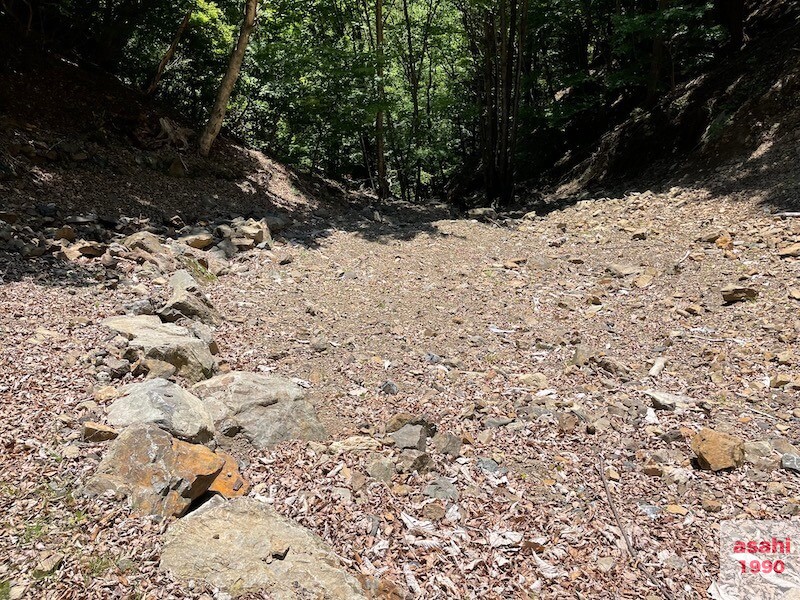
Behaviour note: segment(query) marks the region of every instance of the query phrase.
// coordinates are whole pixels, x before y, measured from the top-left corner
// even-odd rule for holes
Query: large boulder
[[[225,465],[225,459],[202,445],[192,444],[175,439],[155,424],[141,424],[128,427],[113,442],[99,466],[96,474],[88,480],[84,489],[89,494],[100,494],[111,492],[129,498],[133,511],[139,514],[157,515],[163,517],[184,515],[193,501],[207,491]]]
[[[115,427],[125,427],[139,423],[153,423],[177,437],[195,443],[205,443],[212,440],[214,435],[214,425],[203,401],[174,383],[160,378],[156,378],[143,382],[123,386],[118,392],[122,395],[108,407],[108,422]]]
[[[171,297],[159,313],[162,320],[169,322],[173,322],[183,318],[200,321],[210,325],[215,325],[221,322],[220,315],[203,292],[195,279],[186,270],[180,270],[173,274],[169,281],[173,291]]]
[[[276,600],[295,600],[299,598],[314,598],[332,600],[353,600],[367,597],[355,578],[344,570],[334,552],[315,534],[293,521],[278,514],[271,506],[251,498],[238,498],[197,512],[172,525],[168,531],[161,557],[161,568],[181,578],[202,580],[234,596],[256,592],[265,592]]]
[[[129,349],[140,357],[162,361],[173,365],[179,374],[193,382],[197,382],[212,376],[216,368],[216,364],[209,347],[209,343],[199,338],[186,328],[162,322],[157,316],[147,315],[119,316],[106,319],[101,323],[108,328],[126,337],[129,341]]]
[[[230,372],[196,384],[192,389],[193,393],[204,400],[218,431],[227,435],[241,433],[257,448],[266,448],[278,442],[291,439],[320,440],[327,438],[327,433],[317,417],[313,407],[305,398],[303,388],[284,378],[247,372]]]

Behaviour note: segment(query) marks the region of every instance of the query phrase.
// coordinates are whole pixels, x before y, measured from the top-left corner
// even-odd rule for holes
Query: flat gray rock
[[[327,437],[327,433],[317,417],[312,405],[306,400],[303,388],[284,378],[247,372],[230,372],[196,384],[191,391],[203,400],[219,432],[231,435],[241,432],[254,446],[263,449],[285,440],[295,439],[320,441]]]
[[[449,500],[456,501],[459,497],[459,491],[450,479],[446,477],[440,477],[424,488],[424,494],[432,498],[444,500]]]
[[[696,402],[691,398],[684,395],[665,392],[650,389],[641,392],[652,398],[652,405],[655,410],[663,410],[672,411],[677,408],[686,409],[691,407]]]
[[[139,423],[153,423],[176,437],[195,443],[206,443],[214,438],[214,424],[203,401],[174,383],[160,378],[156,378],[145,382],[123,386],[119,391],[121,396],[108,407],[108,420],[111,425],[120,428]]]
[[[366,595],[356,579],[344,570],[334,552],[315,534],[293,521],[278,514],[271,506],[250,498],[238,498],[191,515],[173,524],[168,531],[161,557],[161,568],[180,578],[202,580],[235,596],[251,592],[265,592],[277,600],[296,600],[302,598],[324,598],[330,600],[348,600],[365,599]]]
[[[396,431],[390,434],[394,441],[397,448],[402,449],[415,449],[421,451],[425,451],[427,440],[427,436],[424,428],[420,425],[407,424]]]
[[[178,373],[194,383],[213,376],[216,366],[208,343],[200,339],[187,329],[173,324],[164,323],[155,315],[137,315],[135,316],[118,316],[105,319],[101,324],[129,339],[129,347],[142,357],[164,361],[176,367]]]

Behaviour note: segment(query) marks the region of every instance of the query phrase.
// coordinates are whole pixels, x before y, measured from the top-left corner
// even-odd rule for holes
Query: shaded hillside
[[[581,189],[613,186],[614,182],[646,174],[649,180],[664,179],[674,182],[683,175],[710,170],[725,171],[729,177],[727,184],[763,196],[763,200],[782,207],[796,206],[800,181],[794,167],[797,157],[797,143],[800,138],[800,48],[796,45],[800,35],[800,12],[794,3],[772,2],[761,7],[750,17],[748,30],[752,37],[743,50],[720,64],[712,71],[680,86],[667,95],[651,111],[637,111],[627,120],[603,136],[591,157],[572,168],[559,192],[569,194]]]

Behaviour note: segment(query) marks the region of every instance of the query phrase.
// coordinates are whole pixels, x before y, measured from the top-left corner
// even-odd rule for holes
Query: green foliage
[[[375,185],[376,115],[383,111],[386,128],[386,153],[392,190],[407,197],[443,194],[450,181],[475,179],[485,159],[483,125],[498,108],[486,102],[500,84],[485,79],[485,66],[494,60],[494,72],[500,73],[498,3],[490,0],[395,0],[385,5],[384,78],[379,83],[374,0],[273,0],[261,3],[256,28],[228,109],[226,127],[239,137],[296,166]],[[558,162],[567,153],[590,147],[608,125],[625,117],[655,91],[659,93],[707,68],[725,43],[726,33],[713,22],[712,3],[705,0],[672,0],[660,9],[657,0],[530,0],[511,5],[528,7],[523,17],[525,37],[518,83],[513,86],[520,103],[513,126],[518,129],[515,168],[517,176],[534,176]],[[64,46],[111,69],[131,85],[146,89],[188,9],[193,10],[190,22],[163,77],[157,94],[199,126],[206,118],[236,38],[243,11],[243,0],[99,0],[89,3],[72,0],[31,0],[47,34]],[[658,46],[664,49],[661,61],[654,59]]]

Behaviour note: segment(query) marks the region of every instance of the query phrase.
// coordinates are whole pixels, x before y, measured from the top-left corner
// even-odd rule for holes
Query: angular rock
[[[415,415],[406,412],[402,412],[396,414],[388,420],[385,427],[386,433],[392,433],[398,431],[399,429],[415,420]]]
[[[632,265],[617,263],[611,263],[606,267],[608,272],[617,277],[625,277],[631,275],[640,273],[642,271],[642,267]]]
[[[730,304],[738,302],[757,299],[758,295],[757,290],[751,288],[734,285],[729,285],[722,288],[721,292],[723,300],[726,304]]]
[[[204,249],[213,244],[214,240],[214,236],[210,233],[206,232],[202,232],[180,237],[179,241],[193,248],[200,249]]]
[[[124,359],[120,359],[112,356],[107,356],[103,362],[103,367],[110,375],[114,379],[119,379],[123,377],[131,371],[131,365],[129,361]]]
[[[716,513],[722,511],[722,503],[712,498],[704,498],[701,504],[703,509],[707,512],[712,513]]]
[[[64,554],[56,552],[45,551],[40,556],[31,574],[37,579],[42,579],[54,573],[61,565],[65,557]]]
[[[433,468],[433,463],[430,457],[427,453],[417,450],[405,450],[399,455],[397,462],[397,470],[401,472],[411,472],[416,471],[420,473],[424,473],[429,471]]]
[[[459,497],[459,491],[450,479],[446,477],[440,477],[424,488],[424,494],[435,499],[457,501]]]
[[[196,280],[186,270],[179,270],[170,277],[170,284],[173,291],[171,297],[159,313],[162,320],[169,322],[173,322],[182,318],[195,319],[210,325],[215,325],[221,322],[219,314],[202,291]]]
[[[494,474],[499,474],[507,472],[507,470],[505,467],[501,467],[498,462],[491,458],[486,457],[482,458],[478,458],[476,462],[476,467],[481,470],[487,473]]]
[[[192,334],[188,329],[172,324],[163,324],[158,317],[150,315],[140,315],[138,316],[119,316],[106,319],[101,323],[106,327],[123,335],[129,340],[129,349],[143,358],[159,360],[173,365],[179,374],[194,382],[210,377],[215,373],[216,365],[207,343]]]
[[[180,578],[202,580],[234,596],[262,591],[276,600],[296,600],[300,598],[316,598],[330,600],[348,600],[367,599],[357,579],[344,570],[334,552],[317,536],[297,523],[278,514],[271,506],[249,498],[238,498],[229,502],[217,505],[177,522],[168,530],[161,558],[161,568]]]
[[[118,432],[110,426],[90,421],[87,421],[82,424],[82,440],[89,442],[102,442],[111,440],[118,437]]]
[[[245,372],[230,372],[197,384],[191,390],[203,400],[220,433],[234,435],[240,432],[255,446],[262,449],[284,440],[297,439],[318,441],[327,438],[327,433],[317,417],[312,405],[306,400],[303,388],[284,378]]]
[[[778,373],[770,378],[769,383],[771,388],[782,388],[794,382],[791,376],[785,373]]]
[[[140,231],[129,236],[123,241],[123,245],[131,250],[143,250],[150,254],[159,254],[165,251],[161,243],[161,241],[157,236],[150,232],[144,231]]]
[[[384,429],[388,433],[396,432],[406,425],[419,425],[423,427],[429,438],[436,434],[437,428],[436,424],[431,421],[423,415],[416,415],[406,412],[402,412],[396,414],[388,420]]]
[[[77,234],[74,228],[69,225],[65,225],[56,230],[54,235],[54,239],[59,240],[63,239],[69,242],[74,242],[77,238]]]
[[[449,433],[438,432],[432,439],[432,443],[435,449],[454,458],[458,457],[460,454],[462,443],[461,439],[459,437]]]
[[[414,449],[424,451],[427,443],[427,436],[423,427],[419,425],[411,425],[409,424],[390,434],[395,443],[396,447],[402,449]]]
[[[224,239],[213,248],[212,252],[216,252],[222,259],[228,259],[233,257],[237,254],[238,250],[237,246],[228,239]]]
[[[572,434],[575,430],[579,421],[578,416],[571,412],[562,412],[557,414],[558,428],[561,433],[568,434]]]
[[[213,439],[215,431],[213,422],[204,402],[179,386],[164,379],[156,378],[143,382],[125,386],[119,389],[121,396],[108,407],[108,421],[114,426],[122,428],[137,423],[153,423],[177,437],[195,443],[206,443]]]
[[[800,257],[800,242],[798,242],[782,248],[778,250],[778,255],[783,258],[792,257]]]
[[[270,232],[279,232],[287,228],[291,224],[291,220],[289,218],[282,215],[272,214],[274,215],[268,215],[263,218],[264,223],[266,224]]]
[[[124,306],[125,313],[128,315],[154,315],[155,311],[152,302],[150,298],[146,298],[138,300]]]
[[[763,440],[762,441],[746,442],[743,445],[744,458],[743,459],[745,463],[752,464],[760,469],[769,471],[777,468],[780,464],[781,457],[773,448],[772,444],[769,441]]]
[[[184,515],[192,501],[206,492],[224,466],[226,461],[204,446],[173,439],[166,431],[153,424],[133,425],[123,431],[111,445],[99,466],[96,474],[87,481],[85,492],[92,494],[114,493],[129,498],[133,511],[139,514],[149,514],[163,517]]]
[[[269,226],[265,220],[257,221],[253,219],[248,219],[245,223],[235,228],[235,237],[251,240],[256,244],[267,242],[268,244],[272,242]]]
[[[785,454],[791,454],[800,455],[800,450],[790,443],[787,439],[783,438],[773,438],[769,440],[773,448],[782,456]]]
[[[576,345],[573,356],[570,361],[569,364],[577,366],[585,366],[596,354],[595,350],[583,345]]]
[[[139,363],[139,369],[147,375],[147,379],[161,378],[166,379],[172,378],[176,372],[175,366],[162,360],[152,359],[146,358]]]
[[[738,467],[742,465],[744,458],[744,447],[743,442],[740,438],[724,433],[715,431],[705,427],[691,440],[691,449],[697,455],[698,463],[701,468],[716,471]]]
[[[374,478],[385,483],[390,483],[396,470],[394,463],[389,458],[379,457],[371,461],[367,466],[367,473]]]
[[[781,461],[781,466],[785,469],[794,471],[800,473],[800,455],[787,453],[782,456]]]
[[[490,428],[499,428],[504,427],[512,423],[514,419],[507,417],[487,417],[484,422],[485,427]]]
[[[387,395],[395,395],[399,393],[399,388],[397,384],[391,380],[387,380],[382,383],[379,388],[381,392]]]
[[[250,250],[255,247],[256,243],[253,239],[246,237],[233,237],[230,241],[237,249],[239,251],[246,251]]]
[[[660,410],[673,411],[677,408],[685,409],[694,404],[694,400],[686,396],[653,390],[644,390],[643,393],[652,398],[652,407],[656,410]]]

